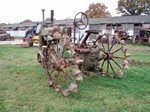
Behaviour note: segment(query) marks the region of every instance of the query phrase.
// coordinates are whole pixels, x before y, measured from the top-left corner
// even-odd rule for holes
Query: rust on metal
[[[54,18],[54,10],[51,10],[51,14],[50,12],[51,15],[50,18],[51,22],[51,26],[53,26]]]
[[[64,25],[62,26],[54,26],[42,29],[41,31],[40,38],[41,42],[40,43],[40,51],[37,55],[38,62],[45,71],[44,72],[48,77],[48,84],[49,86],[54,88],[55,91],[60,92],[65,96],[67,96],[72,92],[76,93],[78,90],[77,82],[83,80],[83,73],[87,76],[91,76],[96,74],[113,78],[119,77],[120,79],[123,75],[123,71],[128,68],[128,63],[127,58],[131,55],[127,53],[127,49],[125,47],[125,42],[122,42],[118,35],[113,35],[107,32],[108,33],[103,33],[99,30],[87,30],[85,36],[81,41],[77,41],[77,44],[74,40],[73,44],[70,40],[71,38],[70,30],[68,30],[72,28]],[[75,18],[73,25],[75,25],[74,27],[80,28],[79,25],[84,25],[85,25],[85,29],[86,28],[88,24],[80,24],[82,23],[81,19],[77,20]],[[89,37],[94,34],[95,35],[95,39],[89,41]],[[120,43],[117,45],[112,43],[113,38],[114,39],[116,40]],[[93,70],[97,73],[92,74],[89,72]],[[79,20],[81,23],[79,24]]]
[[[0,40],[5,41],[13,41],[14,39],[14,37],[12,36],[4,30],[0,30]]]
[[[133,45],[135,45],[139,43],[139,42],[143,44],[148,44],[150,47],[150,28],[141,28],[139,34],[140,35],[137,35],[134,37],[132,43],[133,41]]]

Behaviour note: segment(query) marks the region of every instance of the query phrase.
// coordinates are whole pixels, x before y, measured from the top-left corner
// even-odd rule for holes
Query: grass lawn
[[[106,77],[102,77],[99,75],[88,77],[84,76],[84,80],[78,83],[78,93],[71,93],[69,97],[64,97],[62,93],[58,92],[58,93],[54,91],[54,89],[47,86],[48,80],[46,75],[43,75],[44,70],[39,66],[37,62],[36,55],[38,53],[39,49],[36,47],[20,48],[13,45],[0,45],[0,112],[149,112],[150,110],[150,47],[142,45],[135,46],[131,45],[127,45],[128,51],[131,55],[129,59],[130,63],[129,65],[130,67],[127,71],[126,69],[124,75],[120,80],[119,78],[115,79],[110,78]]]

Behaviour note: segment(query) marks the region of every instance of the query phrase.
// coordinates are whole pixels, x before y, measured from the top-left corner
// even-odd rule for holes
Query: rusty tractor
[[[125,43],[123,43],[115,34],[114,37],[115,38],[121,41],[119,45],[115,45],[110,43],[110,38],[112,35],[108,33],[103,34],[100,30],[87,30],[86,33],[85,37],[84,37],[75,43],[70,41],[71,39],[71,31],[72,31],[70,26],[60,25],[62,26],[56,26],[45,28],[41,30],[40,39],[40,44],[39,46],[40,52],[38,52],[37,57],[39,64],[44,68],[44,72],[48,77],[48,84],[49,86],[54,88],[54,90],[58,92],[62,92],[64,96],[68,96],[71,92],[77,92],[77,81],[82,81],[83,79],[82,73],[83,74],[87,75],[85,76],[90,76],[98,74],[100,74],[103,76],[107,76],[113,78],[119,77],[120,79],[123,75],[123,71],[128,68],[128,63],[127,58],[131,55],[127,53],[127,49],[125,47]],[[75,32],[75,28],[81,28],[82,25],[82,29],[86,28],[88,24],[88,19],[85,13],[80,12],[76,14],[73,24]],[[91,34],[95,35],[96,39],[89,41],[88,40]],[[107,37],[108,42],[107,43],[103,43],[103,36]],[[80,19],[75,18],[81,14]],[[75,37],[73,37],[74,39],[75,41]]]
[[[139,43],[139,42],[143,44],[148,44],[150,47],[150,28],[141,28],[140,31],[139,35],[137,35],[134,37],[132,43],[133,41],[133,45],[135,45]]]
[[[14,37],[13,36],[9,36],[11,35],[4,30],[0,30],[0,40],[5,41],[6,40],[10,40],[8,41],[14,40]]]
[[[120,41],[125,41],[126,42],[128,40],[130,40],[128,39],[132,37],[130,36],[129,36],[126,30],[115,30],[114,32],[117,36],[118,37],[122,40]],[[112,39],[112,44],[119,44],[120,40],[119,42],[114,36]]]

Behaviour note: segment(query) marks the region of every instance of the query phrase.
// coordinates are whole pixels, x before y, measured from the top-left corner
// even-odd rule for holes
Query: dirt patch
[[[129,64],[132,66],[141,66],[145,65],[146,66],[150,66],[150,62],[142,62],[135,60],[128,60]]]
[[[146,47],[146,46],[143,48],[136,48],[138,47],[134,48],[132,47],[133,48],[128,48],[128,51],[131,52],[149,52],[150,54],[150,47]]]

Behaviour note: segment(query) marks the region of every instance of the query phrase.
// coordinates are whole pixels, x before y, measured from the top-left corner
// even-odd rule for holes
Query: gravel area
[[[14,39],[14,41],[0,41],[0,44],[18,44],[22,43],[22,39]]]
[[[21,44],[22,43],[22,39],[14,39],[14,41],[1,41],[0,39],[0,44],[13,44],[13,45],[17,44]],[[35,44],[34,42],[33,46],[39,46],[39,44]]]

